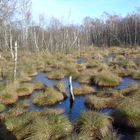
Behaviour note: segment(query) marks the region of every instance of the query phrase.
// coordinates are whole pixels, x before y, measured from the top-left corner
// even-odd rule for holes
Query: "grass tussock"
[[[86,69],[86,65],[84,64],[77,64],[76,67],[79,72],[81,72],[85,70]]]
[[[13,104],[18,100],[18,96],[17,95],[16,90],[19,86],[19,82],[17,81],[10,83],[7,85],[6,86],[1,92],[0,97],[0,102],[7,105],[9,104]]]
[[[40,117],[36,118],[33,124],[34,127],[33,127],[31,131],[31,136],[27,139],[32,140],[45,140],[45,139],[47,140],[52,139],[50,140],[55,140],[60,138],[71,133],[72,129],[73,129],[72,125],[67,118],[63,115],[57,115],[51,114],[53,115],[48,115],[45,117]]]
[[[97,92],[96,96],[99,97],[103,97],[108,98],[106,97],[118,98],[122,98],[123,97],[122,92],[119,91],[114,89],[110,89],[106,88],[108,89],[102,90]]]
[[[0,113],[4,111],[5,110],[5,106],[2,104],[0,104]]]
[[[86,99],[85,103],[87,106],[88,107],[92,109],[100,110],[106,108],[114,108],[118,105],[117,104],[116,100],[115,100],[111,98],[107,98],[99,97],[92,95],[90,97],[89,95]]]
[[[60,140],[93,140],[93,137],[86,135],[88,134],[83,134],[79,133],[81,134],[73,135],[72,134],[65,137]]]
[[[92,136],[95,138],[99,137],[100,136],[104,137],[105,136],[107,135],[109,131],[112,127],[111,121],[112,123],[112,118],[104,114],[97,112],[92,111],[88,111],[88,112],[81,113],[83,114],[78,118],[77,123],[77,131],[78,129],[81,133],[85,134],[89,134],[87,135]]]
[[[86,85],[81,85],[80,87],[76,88],[73,89],[74,95],[84,95],[91,94],[95,92],[95,89],[93,87]]]
[[[43,83],[39,82],[35,83],[34,82],[33,89],[36,90],[41,90],[45,88],[45,85]]]
[[[136,93],[139,89],[139,85],[137,84],[134,84],[130,85],[127,87],[119,91],[124,95],[127,96],[128,95],[135,94],[135,91]]]
[[[30,103],[29,102],[25,100],[26,101],[20,101],[15,105],[19,108],[25,108],[25,109],[29,107],[30,105]]]
[[[91,82],[91,76],[87,74],[81,74],[83,75],[79,75],[77,80],[82,84],[90,84]]]
[[[99,73],[94,77],[94,80],[95,84],[99,85],[97,86],[111,87],[118,86],[120,84],[121,80],[121,78],[109,71],[103,71]]]
[[[135,128],[140,128],[140,111],[138,111],[138,108],[128,107],[130,108],[125,108],[118,110],[114,112],[113,112],[112,116],[114,119],[115,124],[119,125],[120,126],[125,126]]]
[[[103,140],[120,140],[120,139],[115,132],[110,131],[107,135],[100,139]]]
[[[67,97],[66,88],[64,82],[65,81],[62,81],[58,82],[58,84],[54,87],[58,88],[56,89],[61,92],[65,98]]]
[[[30,83],[22,83],[18,89],[16,90],[17,94],[19,97],[23,96],[27,96],[31,95],[34,89],[34,84]]]
[[[133,79],[140,80],[140,70],[136,70],[131,73],[133,74],[131,74]]]
[[[58,91],[53,87],[49,87],[49,89],[48,87],[44,93],[34,97],[33,102],[33,103],[37,105],[42,106],[52,105],[57,103],[65,99],[64,98],[64,97],[62,93]]]
[[[48,73],[47,75],[48,79],[55,80],[60,80],[64,78],[66,74],[65,75],[65,71],[61,69],[62,70],[54,70]]]

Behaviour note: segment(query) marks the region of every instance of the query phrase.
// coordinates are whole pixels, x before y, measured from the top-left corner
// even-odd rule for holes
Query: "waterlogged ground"
[[[34,110],[45,110],[49,108],[59,108],[64,109],[64,114],[68,117],[70,121],[74,122],[80,115],[83,111],[85,111],[90,110],[86,107],[85,102],[85,100],[86,96],[76,96],[73,104],[70,103],[70,99],[69,97],[65,99],[65,100],[50,107],[37,106],[33,104],[32,103],[32,99],[36,94],[40,94],[43,92],[39,91],[34,91],[34,92],[31,96],[22,98],[18,101],[23,101],[25,100],[29,102],[30,104],[30,106],[28,108],[29,111]],[[60,81],[58,80],[49,80],[47,77],[46,73],[40,72],[38,72],[38,75],[33,78],[32,81],[35,82],[40,82],[47,86],[47,87],[54,86]],[[119,86],[118,86],[114,88],[120,90],[125,88],[135,83],[140,83],[140,80],[135,80],[130,77],[124,77],[122,81]],[[135,132],[131,131],[127,129],[121,129],[117,128],[119,133],[120,137],[121,140],[133,140],[133,136]],[[66,90],[67,91],[67,95],[70,96],[69,89],[69,79],[70,78],[66,77],[61,81],[64,81]],[[102,112],[109,115],[110,114],[115,110],[107,108],[100,111]],[[72,83],[74,88],[79,87],[80,87],[80,83],[76,80],[73,80]]]
[[[87,78],[92,72],[93,76],[94,80],[95,80],[96,76],[101,73],[104,72],[108,74],[110,74],[110,72],[114,73],[118,76],[121,77],[121,81],[119,85],[110,87],[101,86],[100,84],[105,84],[101,82],[98,83],[98,78],[97,81],[93,81],[90,83],[86,83],[86,85],[88,85],[94,89],[95,89],[95,91],[94,95],[97,95],[101,91],[108,91],[108,89],[120,91],[124,89],[126,89],[130,86],[135,84],[140,85],[140,81],[137,77],[140,75],[136,74],[138,75],[132,74],[136,71],[137,73],[139,66],[139,61],[136,59],[134,59],[136,64],[137,64],[137,68],[133,63],[133,62],[126,61],[124,57],[126,55],[121,55],[117,58],[116,59],[116,54],[111,53],[109,54],[104,56],[104,59],[100,58],[100,54],[98,59],[96,62],[96,56],[95,58],[91,56],[90,61],[88,57],[84,56],[85,57],[79,57],[73,62],[77,64],[80,71],[82,73],[81,76],[88,76],[83,80],[76,78],[77,80],[72,79],[72,82],[73,88],[77,88],[82,87],[83,83],[81,82],[87,82]],[[63,109],[64,111],[65,116],[72,122],[76,122],[76,121],[80,116],[82,112],[92,110],[90,109],[89,109],[85,103],[88,95],[80,96],[75,96],[75,101],[71,102],[70,98],[69,83],[69,78],[68,76],[64,76],[63,80],[51,80],[48,78],[50,73],[48,72],[43,72],[43,70],[39,70],[37,74],[37,75],[32,77],[31,83],[41,83],[47,87],[53,87],[59,83],[61,81],[64,83],[66,91],[68,98],[67,98],[60,102],[50,106],[40,106],[33,104],[32,100],[33,101],[34,97],[40,94],[43,94],[44,90],[34,90],[32,94],[28,96],[19,97],[17,102],[13,105],[12,106],[8,106],[5,108],[5,112],[6,112],[10,109],[15,107],[19,102],[24,101],[28,102],[30,104],[27,108],[28,111],[38,110],[41,111],[49,109]],[[125,128],[119,127],[114,125],[115,130],[120,139],[121,140],[134,140],[135,130],[129,128]],[[108,115],[112,115],[112,113],[116,111],[116,109],[110,108],[105,108],[103,109],[97,110]],[[58,68],[60,67],[55,64],[52,68],[51,71],[52,71]],[[127,92],[127,89],[126,91],[124,90],[123,92]],[[86,65],[86,71],[85,69],[84,65],[85,67]],[[128,72],[131,70],[131,73]],[[105,71],[109,70],[109,72]],[[60,66],[62,65],[63,66],[61,63]]]

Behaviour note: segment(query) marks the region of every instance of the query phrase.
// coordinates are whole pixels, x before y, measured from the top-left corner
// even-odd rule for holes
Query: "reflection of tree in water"
[[[17,140],[14,134],[8,130],[7,130],[3,120],[0,119],[0,140]]]

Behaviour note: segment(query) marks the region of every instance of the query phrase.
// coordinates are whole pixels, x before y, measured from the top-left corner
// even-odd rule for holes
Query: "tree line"
[[[42,15],[39,16],[39,23],[34,22],[32,17],[31,8],[31,0],[1,0],[0,3],[0,51],[11,51],[12,56],[15,41],[17,41],[18,49],[22,49],[34,51],[48,51],[53,52],[58,51],[67,53],[74,48],[78,48],[92,46],[104,47],[119,46],[140,46],[140,13],[138,9],[134,12],[131,13],[124,17],[117,15],[104,14],[105,18],[104,19],[98,18],[85,17],[82,24],[78,25],[71,24],[67,25],[55,18],[52,18],[48,20]]]

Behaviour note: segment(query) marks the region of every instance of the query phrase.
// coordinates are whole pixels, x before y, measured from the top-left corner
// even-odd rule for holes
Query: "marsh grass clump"
[[[91,62],[91,60],[87,63],[86,67],[91,69],[92,68],[97,69],[101,70],[99,69],[103,69],[107,68],[107,65],[101,62],[96,60],[92,60]]]
[[[45,116],[51,114],[59,115],[64,113],[64,110],[60,108],[54,109],[56,108],[48,108],[47,110],[39,111],[40,116]]]
[[[105,70],[101,72],[96,75],[93,79],[96,85],[97,84],[99,86],[107,87],[111,87],[118,86],[120,84],[121,80],[121,78],[109,71],[105,71]]]
[[[31,83],[22,83],[18,89],[17,87],[16,93],[17,91],[17,95],[20,97],[23,96],[27,96],[31,95],[34,89],[34,85]]]
[[[77,64],[76,67],[79,72],[84,71],[86,69],[86,65],[84,64]]]
[[[11,94],[13,93],[4,92],[1,96],[1,102],[4,104],[8,105],[16,103],[17,99],[18,101],[18,97],[15,93]]]
[[[137,132],[134,137],[134,140],[140,140],[140,132]]]
[[[120,140],[120,139],[115,132],[110,131],[107,135],[100,139],[103,140]]]
[[[119,56],[117,56],[114,61],[111,62],[110,65],[118,65],[118,66],[126,69],[129,68],[136,69],[137,67],[133,60],[128,59],[121,55]]]
[[[115,108],[117,105],[117,103],[114,99],[110,98],[96,97],[98,96],[90,95],[92,96],[88,96],[85,101],[85,103],[89,108],[99,110],[106,108]]]
[[[9,104],[13,104],[18,100],[18,96],[17,95],[16,90],[19,86],[19,82],[17,81],[7,84],[5,88],[1,91],[0,98],[0,102],[7,105]]]
[[[59,115],[51,114],[44,117],[40,117],[36,118],[34,122],[33,121],[33,126],[31,132],[31,136],[27,139],[34,140],[46,140],[44,139],[48,140],[50,139],[52,140],[56,140],[71,133],[72,129],[73,129],[72,125],[69,121],[64,115]]]
[[[28,74],[22,71],[20,73],[20,79],[21,83],[24,82],[29,82],[33,79],[27,75]]]
[[[36,90],[40,90],[45,89],[45,85],[43,83],[39,82],[33,84],[33,89]]]
[[[127,87],[119,91],[122,93],[122,94],[128,96],[126,95],[130,95],[138,91],[139,89],[139,85],[137,84],[133,84],[131,85],[130,85]]]
[[[26,101],[19,101],[16,106],[20,108],[25,108],[25,109],[29,107],[30,106],[29,102],[25,100]]]
[[[10,109],[9,108],[8,112],[5,113],[5,118],[11,118],[20,116],[26,112],[26,110],[22,108],[19,107],[15,107]]]
[[[81,85],[80,87],[76,88],[73,89],[74,95],[84,95],[91,94],[95,92],[95,89],[93,87],[86,85]]]
[[[89,136],[86,134],[80,134],[82,133],[75,135],[72,134],[65,137],[60,140],[93,140],[93,137]]]
[[[58,70],[54,70],[48,73],[47,75],[48,79],[55,80],[60,80],[64,78],[66,74],[64,70],[60,69]]]
[[[65,98],[67,97],[66,88],[64,82],[65,81],[62,81],[58,82],[58,84],[54,87],[58,88],[56,89],[61,92]]]
[[[0,91],[1,91],[6,87],[6,83],[3,81],[4,82],[0,81]]]
[[[131,73],[133,74],[131,74],[133,79],[140,80],[140,70],[136,70]]]
[[[37,105],[42,106],[52,105],[61,101],[64,100],[64,97],[62,93],[58,91],[53,87],[49,87],[49,89],[48,87],[44,93],[34,97],[33,102],[33,103]]]
[[[77,79],[80,83],[85,84],[90,84],[91,82],[91,76],[87,74],[81,74],[83,75],[79,75]]]
[[[93,136],[95,138],[102,136],[102,137],[106,136],[112,127],[112,119],[111,117],[101,113],[99,112],[89,111],[87,112],[83,112],[81,116],[78,118],[77,123],[77,130],[84,134],[88,134],[89,136]]]
[[[66,76],[72,76],[74,78],[78,78],[76,77],[80,74],[79,73],[75,65],[75,64],[70,65],[66,63],[64,67],[63,68],[66,73]]]
[[[112,113],[112,117],[114,118],[114,123],[120,126],[125,126],[135,128],[140,128],[140,111],[139,107],[136,107],[135,105],[135,107],[131,105],[131,106],[129,105],[128,107],[124,107],[117,110]]]
[[[4,111],[5,110],[5,106],[2,104],[0,104],[0,113]]]
[[[118,98],[121,97],[119,98],[123,97],[122,92],[118,90],[112,89],[106,88],[108,89],[98,91],[96,95],[98,97],[103,97],[107,98],[108,97]]]
[[[26,114],[22,114],[24,115],[16,117],[6,119],[5,121],[5,125],[7,129],[8,130],[13,133],[16,137],[18,139],[23,139],[27,137],[28,134],[29,136],[30,132],[30,128],[29,124],[31,123],[31,118],[29,118]]]

